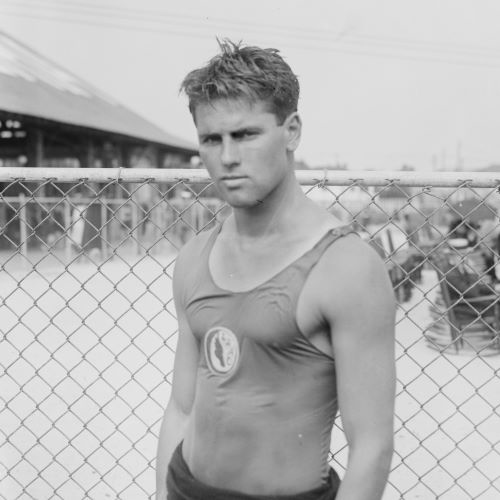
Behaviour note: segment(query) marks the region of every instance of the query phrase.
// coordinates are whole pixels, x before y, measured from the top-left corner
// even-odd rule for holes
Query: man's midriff
[[[250,494],[274,495],[298,493],[316,488],[326,480],[328,446],[336,408],[332,402],[321,408],[311,409],[297,416],[297,409],[287,404],[279,404],[264,396],[254,395],[250,398],[234,397],[224,405],[207,405],[205,398],[199,398],[194,408],[183,446],[184,457],[194,477],[208,485]],[[324,432],[318,432],[318,428],[323,428]]]

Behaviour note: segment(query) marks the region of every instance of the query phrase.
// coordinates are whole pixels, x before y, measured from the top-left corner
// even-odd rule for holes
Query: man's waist
[[[287,478],[282,475],[265,478],[255,478],[245,479],[240,476],[232,477],[228,480],[218,477],[212,477],[203,481],[204,474],[192,473],[191,468],[184,458],[183,448],[187,447],[187,443],[182,443],[175,452],[170,463],[167,482],[169,494],[173,492],[179,495],[174,498],[189,498],[193,500],[205,500],[210,497],[224,500],[334,500],[339,484],[339,478],[333,469],[329,468],[324,479],[319,486],[305,490],[305,483],[297,484],[290,482],[286,483]]]
[[[283,424],[281,430],[273,425],[260,430],[252,426],[218,426],[214,428],[199,426],[189,427],[185,440],[184,456],[194,476],[204,482],[220,487],[242,491],[256,491],[256,487],[261,493],[274,494],[281,492],[292,493],[312,489],[320,486],[326,480],[328,473],[327,457],[330,444],[330,432],[313,432],[309,430],[291,428]]]

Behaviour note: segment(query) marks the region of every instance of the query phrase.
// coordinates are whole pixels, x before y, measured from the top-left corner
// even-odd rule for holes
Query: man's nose
[[[221,161],[224,167],[229,167],[235,166],[240,163],[240,159],[238,145],[231,139],[223,141],[222,146],[221,157]]]

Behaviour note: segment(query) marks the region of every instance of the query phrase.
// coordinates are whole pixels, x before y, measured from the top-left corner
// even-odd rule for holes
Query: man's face
[[[243,100],[218,100],[211,103],[201,104],[196,107],[194,115],[200,146],[200,156],[212,179],[215,183],[222,197],[234,208],[249,208],[263,202],[287,176],[291,174],[290,156],[295,146],[291,137],[289,119],[279,126],[275,115],[269,112],[264,102],[250,103]],[[297,116],[295,120],[300,134],[300,122]]]

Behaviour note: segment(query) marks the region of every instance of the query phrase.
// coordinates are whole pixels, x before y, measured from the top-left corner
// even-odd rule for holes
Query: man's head
[[[182,86],[189,98],[189,104],[198,134],[200,157],[221,195],[232,207],[249,208],[262,205],[268,198],[292,187],[294,176],[294,152],[300,141],[301,129],[301,120],[296,110],[299,88],[296,76],[274,49],[263,49],[255,47],[242,47],[231,42],[220,43],[221,53],[210,61],[205,67],[192,71],[185,79]]]
[[[181,88],[189,98],[189,108],[196,123],[196,109],[198,105],[211,103],[220,100],[242,100],[252,104],[263,102],[268,106],[268,110],[276,116],[278,124],[282,124],[290,114],[297,111],[299,92],[299,85],[298,80],[287,63],[283,59],[276,49],[266,49],[250,46],[244,46],[226,40],[219,43],[221,51],[218,55],[211,59],[206,66],[192,71],[188,74],[182,83]]]

